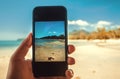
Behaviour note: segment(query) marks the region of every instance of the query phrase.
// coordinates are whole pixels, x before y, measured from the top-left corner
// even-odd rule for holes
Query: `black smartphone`
[[[68,67],[67,60],[67,50],[68,52],[67,45],[67,11],[65,7],[61,6],[42,6],[34,8],[33,13],[33,45],[32,43],[33,47],[33,55],[32,64],[33,72],[35,77],[48,76],[65,76],[65,71],[66,71]]]

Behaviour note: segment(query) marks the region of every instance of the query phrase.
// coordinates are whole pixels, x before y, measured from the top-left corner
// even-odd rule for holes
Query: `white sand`
[[[87,44],[84,45],[83,43],[81,46],[80,42],[82,41],[83,42],[88,42],[85,40],[73,40],[75,41],[70,41],[71,43],[69,44],[74,44],[76,47],[76,51],[71,55],[70,56],[74,57],[76,60],[76,64],[72,66],[69,67],[74,70],[74,78],[79,79],[120,79],[120,67],[119,69],[120,65],[120,40],[107,40],[107,43],[101,42],[99,40],[89,41],[90,44],[87,45]],[[10,57],[15,50],[17,48],[8,48],[6,49],[0,49],[0,79],[5,79],[7,71],[9,60]],[[26,58],[31,58],[31,57],[30,53],[33,52],[30,50]],[[94,44],[91,44],[92,43]]]
[[[0,79],[5,79],[6,77],[7,70],[9,61],[11,54],[15,49],[16,48],[1,48],[0,51]]]
[[[112,44],[111,45],[111,46],[109,45],[108,46],[103,43],[102,42],[102,46],[101,46],[96,45],[97,42],[97,44],[101,44],[100,41],[96,40],[95,40],[91,42],[95,42],[94,44],[82,45],[80,46],[78,42],[79,41],[80,43],[80,40],[75,41],[71,41],[73,42],[69,44],[74,44],[76,47],[76,51],[70,56],[74,56],[72,57],[76,58],[76,64],[72,66],[69,67],[74,70],[75,74],[75,78],[76,76],[78,77],[81,79],[120,79],[120,67],[119,69],[120,65],[120,40],[111,40],[107,41],[107,44]],[[81,40],[83,42],[85,42],[85,40]],[[112,45],[113,44],[114,44],[113,47]],[[116,44],[117,44],[116,47],[115,45]],[[118,50],[118,46],[119,48],[119,50]],[[119,44],[119,46],[117,45]],[[116,50],[115,48],[116,48],[117,48]]]

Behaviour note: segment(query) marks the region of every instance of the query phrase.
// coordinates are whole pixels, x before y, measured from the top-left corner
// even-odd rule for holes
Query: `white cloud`
[[[53,33],[54,34],[56,34],[55,30]]]
[[[120,28],[120,25],[112,25],[111,28],[112,29]]]
[[[52,32],[48,32],[48,34],[56,34],[56,32],[54,31]]]
[[[75,25],[84,26],[88,26],[90,24],[86,21],[82,20],[76,20],[70,21],[69,19],[68,24],[71,25]]]
[[[105,21],[98,21],[98,24],[103,25],[111,25],[111,22]]]
[[[68,20],[68,25],[72,25],[74,26],[69,28],[69,29],[72,30],[76,29],[74,30],[79,29],[77,30],[82,29],[90,31],[93,31],[94,29],[94,31],[98,29],[96,28],[104,28],[108,30],[113,29],[120,28],[120,24],[115,24],[111,22],[103,20],[100,20],[96,22],[92,23],[89,22],[84,20],[78,19],[80,20],[70,20],[72,21]]]
[[[102,28],[108,26],[109,26],[113,23],[106,21],[98,21],[96,25],[96,27],[101,27]]]

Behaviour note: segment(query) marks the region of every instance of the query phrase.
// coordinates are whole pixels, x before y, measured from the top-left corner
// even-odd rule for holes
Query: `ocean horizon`
[[[16,47],[20,45],[22,41],[23,40],[0,40],[0,48],[5,48],[12,47]]]

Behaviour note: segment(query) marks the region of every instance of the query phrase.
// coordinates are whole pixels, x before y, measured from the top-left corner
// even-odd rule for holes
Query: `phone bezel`
[[[68,68],[67,59],[68,46],[67,45],[68,41],[67,43],[67,11],[65,7],[61,6],[38,6],[40,7],[35,7],[33,11],[33,36],[32,43],[33,47],[32,45],[33,52],[32,50],[33,54],[32,61],[33,72],[35,77],[46,76],[65,76],[65,72]],[[65,35],[65,61],[63,62],[35,62],[35,22],[38,21],[64,21]]]

